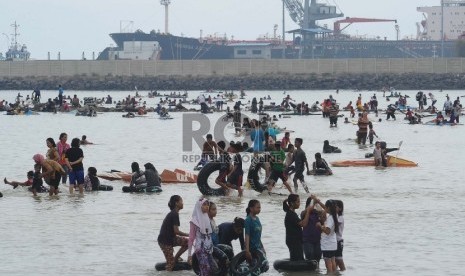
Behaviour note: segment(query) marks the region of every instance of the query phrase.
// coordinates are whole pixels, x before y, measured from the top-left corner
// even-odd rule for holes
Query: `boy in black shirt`
[[[303,173],[306,167],[308,175],[310,172],[305,152],[301,149],[301,144],[302,146],[303,140],[300,138],[296,138],[295,141],[295,146],[296,150],[294,152],[293,157],[293,161],[295,165],[295,172],[293,180],[294,184],[295,191],[297,192],[298,189],[297,180],[300,180],[301,183],[307,193],[309,193],[309,190],[304,180],[304,176]]]

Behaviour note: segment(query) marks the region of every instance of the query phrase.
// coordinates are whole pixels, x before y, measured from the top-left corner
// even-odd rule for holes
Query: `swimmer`
[[[91,142],[87,140],[87,139],[86,135],[83,135],[81,141],[80,139],[80,144],[83,145],[88,145],[95,144]]]

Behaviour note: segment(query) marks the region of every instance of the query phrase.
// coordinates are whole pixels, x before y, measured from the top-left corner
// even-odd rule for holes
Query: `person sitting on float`
[[[330,145],[328,140],[325,140],[324,143],[323,149],[323,153],[335,153],[335,152],[339,153],[340,151],[341,150],[337,147],[333,146]],[[348,119],[347,116],[346,119]]]
[[[317,171],[325,171],[326,176],[327,175],[331,175],[333,174],[332,171],[326,161],[321,157],[321,153],[316,153],[315,156],[315,162],[313,162],[313,170],[317,175]]]

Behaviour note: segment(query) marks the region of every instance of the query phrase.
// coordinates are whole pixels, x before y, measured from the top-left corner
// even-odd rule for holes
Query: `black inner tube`
[[[209,182],[208,180],[212,173],[219,171],[221,167],[221,163],[219,162],[209,162],[201,169],[198,175],[197,181],[197,185],[199,190],[203,195],[210,196],[223,196],[225,195],[225,191],[222,187],[218,186],[218,188],[214,188],[210,187]],[[212,184],[216,181],[212,180],[211,182]]]
[[[257,275],[264,272],[268,271],[268,264],[266,258],[262,252],[254,249],[251,253],[253,258],[252,264],[248,264],[246,260],[245,251],[243,251],[238,254],[231,260],[230,267],[230,275],[236,276]]]
[[[252,157],[251,164],[249,168],[249,170],[247,178],[252,189],[260,193],[266,190],[267,190],[267,185],[264,183],[260,183],[259,174],[260,169],[264,166],[265,156],[261,155],[256,156]]]
[[[162,191],[161,188],[160,188],[156,186],[147,187],[146,185],[138,185],[134,186],[124,186],[122,187],[122,191],[126,193],[157,193]]]
[[[318,266],[316,260],[312,260],[290,261],[289,259],[279,259],[281,260],[276,260],[273,264],[273,266],[276,270],[281,271],[312,271],[316,270]]]
[[[174,267],[173,270],[174,271],[190,270],[193,268],[186,262],[177,262]],[[155,269],[158,271],[165,271],[166,269],[166,262],[155,263]]]
[[[213,249],[213,253],[212,254],[213,258],[216,263],[218,270],[214,271],[211,271],[211,275],[218,276],[220,276],[227,275],[228,269],[228,263],[229,259],[225,252],[223,252],[220,248],[215,246]],[[192,268],[197,275],[200,275],[200,271],[199,264],[196,254],[194,253],[192,257]]]
[[[109,185],[104,185],[100,184],[98,190],[101,191],[111,191],[113,190],[113,186]]]

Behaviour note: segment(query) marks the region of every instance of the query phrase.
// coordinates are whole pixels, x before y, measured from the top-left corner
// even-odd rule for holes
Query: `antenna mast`
[[[20,34],[18,32],[19,25],[18,25],[15,20],[15,22],[10,26],[14,28],[14,34],[12,34],[13,38],[12,39],[12,45],[16,50],[17,48],[17,38]]]
[[[169,32],[168,24],[169,20],[168,22],[169,15],[168,8],[171,2],[171,0],[160,0],[160,4],[165,6],[165,33],[168,34]]]

